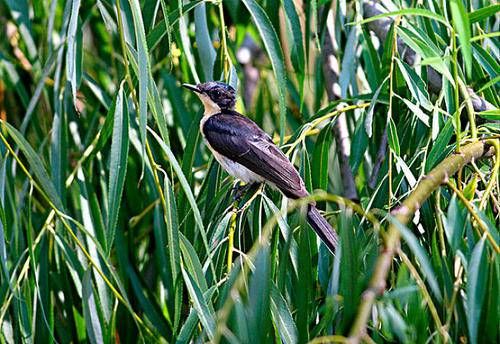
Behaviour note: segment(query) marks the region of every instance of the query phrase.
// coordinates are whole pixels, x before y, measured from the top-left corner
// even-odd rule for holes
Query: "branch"
[[[349,134],[345,114],[341,114],[334,124],[333,131],[336,142],[336,146],[339,162],[341,177],[343,183],[344,197],[353,200],[359,200],[352,171],[349,163],[350,145]],[[338,85],[338,63],[335,56],[335,52],[333,44],[334,36],[331,34],[329,29],[326,30],[323,52],[323,70],[325,79],[327,95],[330,102],[340,99],[340,94],[335,90],[335,86]],[[333,26],[333,23],[329,22],[327,26]],[[329,16],[329,21],[334,19]]]
[[[388,17],[387,18],[383,18],[367,23],[368,28],[375,33],[381,42],[384,42],[393,20]],[[437,94],[442,90],[442,77],[436,70],[428,66],[427,69],[427,81],[430,92]],[[472,102],[473,107],[476,112],[480,112],[495,109],[493,105],[486,100],[475,93],[471,88],[467,88],[468,93]],[[416,52],[409,47],[398,37],[398,51],[405,62],[412,66],[415,64],[416,56]],[[364,1],[363,6],[363,14],[365,19],[384,13],[384,8],[375,1]]]
[[[441,184],[447,182],[448,178],[456,173],[466,165],[482,157],[491,156],[493,149],[484,141],[479,141],[462,147],[461,152],[453,154],[444,160],[422,179],[418,185],[405,201],[398,208],[394,209],[391,213],[399,223],[405,225],[412,219],[414,214],[434,191],[439,188]],[[370,316],[371,310],[377,296],[383,293],[385,289],[387,276],[389,272],[394,255],[399,248],[400,242],[400,233],[397,227],[393,222],[386,233],[384,246],[377,260],[371,280],[368,287],[362,295],[361,303],[358,309],[358,313],[351,329],[349,343],[359,343],[366,332],[366,326]]]

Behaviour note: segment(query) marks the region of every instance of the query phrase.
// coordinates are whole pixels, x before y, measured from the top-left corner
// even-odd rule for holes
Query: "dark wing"
[[[273,184],[289,198],[297,198],[304,197],[308,195],[303,182],[300,176],[295,168],[288,159],[274,143],[268,135],[253,122],[249,119],[235,112],[225,110],[227,112],[214,115],[207,119],[203,126],[203,133],[210,146],[216,151],[226,157],[244,166]]]

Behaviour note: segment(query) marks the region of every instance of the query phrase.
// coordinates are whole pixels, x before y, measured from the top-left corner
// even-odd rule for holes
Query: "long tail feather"
[[[308,206],[307,218],[308,222],[328,248],[334,255],[339,242],[337,234],[332,227],[320,213],[318,209],[313,205]]]

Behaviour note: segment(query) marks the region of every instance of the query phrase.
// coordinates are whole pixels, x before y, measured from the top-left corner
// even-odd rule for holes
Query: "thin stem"
[[[228,238],[228,243],[227,264],[227,271],[228,275],[229,275],[231,271],[233,258],[234,244],[234,235],[236,227],[237,221],[237,213],[236,209],[233,209],[233,213],[230,220],[230,224]]]
[[[393,105],[393,100],[394,94],[393,90],[394,70],[394,62],[395,56],[397,49],[397,27],[400,23],[401,17],[397,17],[394,23],[393,36],[391,37],[393,41],[391,54],[391,58],[389,74],[389,105],[386,123],[386,131],[389,126],[392,117]],[[389,146],[388,172],[388,209],[390,210],[392,207],[393,192],[392,183],[392,171],[393,159],[392,150]]]

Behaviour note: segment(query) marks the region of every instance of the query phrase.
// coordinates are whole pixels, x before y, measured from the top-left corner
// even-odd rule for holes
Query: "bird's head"
[[[233,109],[236,102],[235,89],[229,85],[222,82],[212,81],[210,82],[202,83],[197,85],[183,84],[184,87],[196,93],[204,105],[206,114],[212,114],[220,112],[221,109]]]

